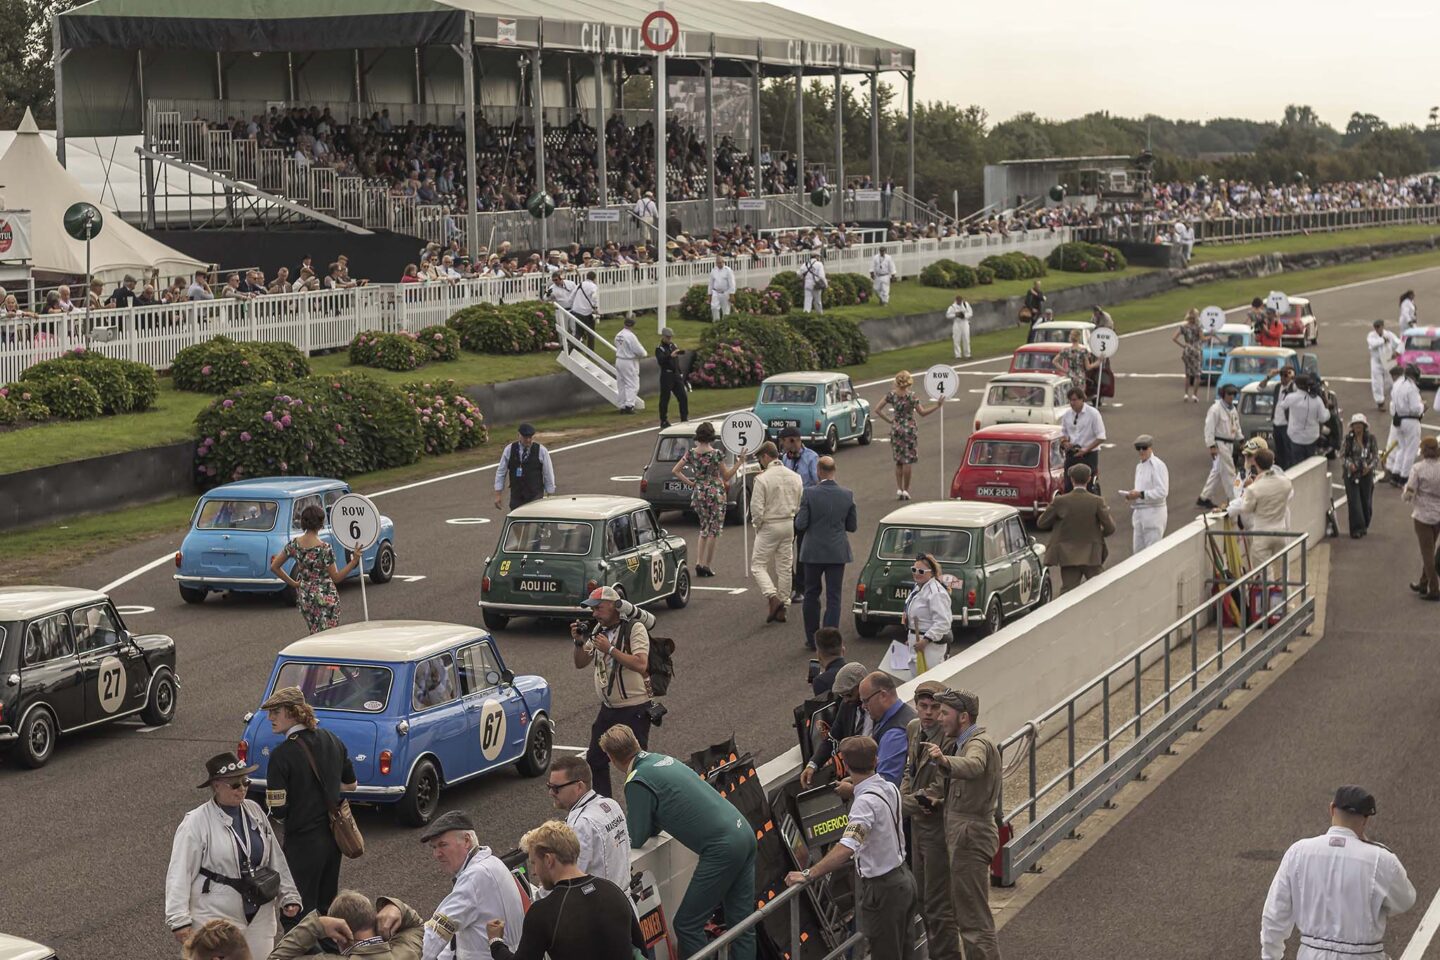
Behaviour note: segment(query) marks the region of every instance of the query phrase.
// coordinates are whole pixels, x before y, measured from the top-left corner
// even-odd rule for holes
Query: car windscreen
[[[510,522],[506,530],[502,550],[511,553],[532,553],[577,555],[584,556],[590,553],[594,527],[589,522],[579,521],[535,520],[519,520]]]
[[[1013,368],[1017,370],[1038,371],[1049,371],[1054,369],[1055,353],[1048,351],[1028,351],[1017,354],[1014,359]]]
[[[891,526],[882,531],[876,554],[880,559],[908,561],[922,554],[931,554],[940,562],[964,563],[968,560],[971,548],[971,532],[965,529],[919,528],[900,526]]]
[[[1002,440],[979,440],[972,443],[968,463],[972,465],[1031,468],[1036,467],[1040,461],[1040,445],[1035,442],[1029,442]]]
[[[304,693],[307,702],[316,709],[377,713],[383,711],[388,700],[392,679],[392,672],[388,667],[359,664],[332,664],[311,662],[291,661],[281,666],[273,689],[289,686],[299,687]]]
[[[655,462],[672,463],[678,462],[695,444],[694,436],[667,436],[660,438],[655,456]],[[713,441],[712,446],[724,452],[724,445],[718,437]],[[727,462],[734,460],[727,452]]]
[[[1230,372],[1245,375],[1262,375],[1282,365],[1284,358],[1277,357],[1255,356],[1232,356],[1230,358]]]
[[[760,402],[770,404],[815,404],[817,396],[817,389],[815,385],[773,383],[765,385]]]
[[[275,501],[210,499],[201,504],[195,523],[196,530],[244,530],[267,531],[274,529],[278,513],[278,505]]]
[[[1069,339],[1070,329],[1054,329],[1052,330],[1035,330],[1033,336],[1033,342],[1042,343],[1067,343]]]
[[[1275,400],[1272,392],[1262,390],[1258,392],[1243,394],[1241,398],[1241,412],[1249,414],[1273,414]]]
[[[1404,342],[1404,349],[1407,351],[1433,351],[1437,349],[1437,342],[1440,338],[1428,336],[1407,335]]]
[[[1033,384],[995,384],[990,386],[987,396],[986,403],[991,406],[1017,406],[1040,407],[1045,405],[1047,390],[1043,385]]]

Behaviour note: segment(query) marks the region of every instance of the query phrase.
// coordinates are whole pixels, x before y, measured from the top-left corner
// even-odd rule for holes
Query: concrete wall
[[[982,698],[981,723],[998,742],[1022,728],[1163,631],[1203,600],[1210,570],[1202,520],[1197,518],[1142,554],[1125,559],[1081,587],[972,646],[899,689],[907,700],[920,680],[934,680],[975,692]],[[1293,469],[1292,530],[1308,533],[1311,549],[1324,539],[1327,512],[1332,499],[1326,460],[1316,457]],[[696,861],[693,853],[662,835],[633,856],[634,869],[652,871],[661,887],[663,900],[672,912],[681,899]],[[766,792],[796,775],[803,761],[796,747],[757,769]]]
[[[51,521],[84,513],[109,510],[146,503],[197,490],[194,481],[194,442],[186,442],[0,475],[0,530]]]

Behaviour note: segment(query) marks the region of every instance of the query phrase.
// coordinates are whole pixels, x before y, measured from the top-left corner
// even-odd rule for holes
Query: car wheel
[[[195,588],[186,586],[181,584],[178,589],[183,601],[189,604],[201,604],[205,602],[208,591],[203,588]]]
[[[822,451],[828,455],[834,455],[838,449],[839,443],[838,431],[833,424],[828,428]]]
[[[416,764],[406,786],[405,792],[396,806],[396,817],[403,824],[409,826],[424,826],[432,820],[437,810],[440,791],[440,777],[435,765],[430,759],[423,759]]]
[[[867,416],[864,430],[857,439],[858,444],[862,446],[867,446],[871,443],[873,436],[873,420]]]
[[[691,585],[690,576],[688,569],[682,566],[678,572],[675,590],[666,600],[667,606],[672,609],[683,609],[688,603]]]
[[[482,608],[482,621],[486,628],[492,631],[498,631],[506,629],[510,621],[510,617],[487,608]]]
[[[991,636],[1004,627],[1005,617],[1002,605],[998,597],[993,597],[987,610],[981,631],[983,636]]]
[[[176,688],[173,677],[169,673],[165,673],[155,679],[146,705],[142,713],[142,718],[146,724],[153,727],[170,723],[174,717],[176,709]]]
[[[516,769],[522,775],[528,777],[537,777],[546,773],[549,768],[553,751],[553,733],[548,720],[541,719],[535,721],[528,740],[525,753],[516,763]]]
[[[870,621],[857,616],[854,619],[854,626],[857,634],[863,638],[873,638],[879,635],[883,628],[883,624],[878,621]]]
[[[58,731],[53,717],[45,708],[36,708],[31,711],[21,727],[15,749],[15,753],[22,765],[32,769],[42,767],[52,756]]]
[[[370,582],[374,584],[386,584],[392,579],[395,569],[395,553],[390,543],[386,542],[381,545],[374,563],[369,572]]]
[[[1039,597],[1036,606],[1041,607],[1047,604],[1052,598],[1052,586],[1048,569],[1041,567],[1041,583]]]

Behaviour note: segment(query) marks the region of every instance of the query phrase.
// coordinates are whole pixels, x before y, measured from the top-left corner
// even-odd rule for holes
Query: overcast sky
[[[1005,3],[908,0],[770,0],[775,4],[917,49],[917,99],[980,104],[995,122],[1025,111],[1063,120],[1102,108],[1126,117],[1153,113],[1171,118],[1203,120],[1223,115],[1277,121],[1288,103],[1308,103],[1329,123],[1342,130],[1352,111],[1375,113],[1389,122],[1424,125],[1429,107],[1440,103],[1440,73],[1426,67],[1435,63],[1436,0],[1221,0],[1168,4],[1147,0],[1023,0]]]

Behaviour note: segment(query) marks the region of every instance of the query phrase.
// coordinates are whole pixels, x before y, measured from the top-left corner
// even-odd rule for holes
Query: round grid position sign
[[[767,439],[764,426],[759,417],[749,412],[739,412],[727,416],[722,424],[721,438],[726,450],[737,455],[748,455],[754,453]]]
[[[1203,331],[1207,333],[1216,333],[1225,322],[1226,316],[1225,312],[1221,307],[1212,305],[1203,309],[1200,314],[1200,324]]]
[[[1089,350],[1098,357],[1107,358],[1113,357],[1118,353],[1119,343],[1119,337],[1113,329],[1101,327],[1092,331],[1089,340]]]
[[[944,401],[954,396],[958,391],[958,376],[955,370],[947,364],[941,363],[928,368],[925,374],[924,384],[926,392],[933,401]]]
[[[347,493],[336,500],[330,510],[330,525],[335,535],[342,545],[354,551],[362,551],[376,542],[380,529],[380,514],[370,499],[359,494]]]
[[[1290,312],[1290,302],[1288,296],[1282,291],[1274,290],[1269,293],[1265,300],[1265,306],[1279,314],[1283,315]]]
[[[647,15],[642,23],[641,32],[642,38],[647,48],[658,53],[666,52],[675,46],[679,36],[678,23],[673,15],[663,10],[656,10]]]

